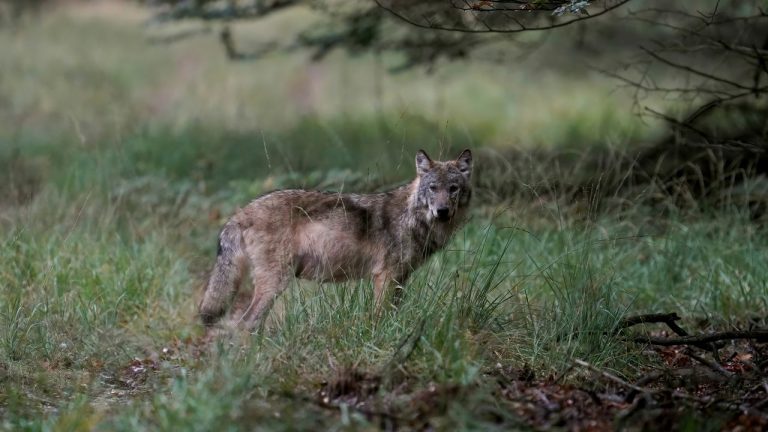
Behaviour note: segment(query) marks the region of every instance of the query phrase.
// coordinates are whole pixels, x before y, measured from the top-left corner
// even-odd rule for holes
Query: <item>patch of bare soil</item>
[[[406,375],[398,385],[387,378],[353,368],[343,369],[330,379],[319,384],[316,396],[299,398],[330,410],[354,410],[386,429],[431,430],[444,426],[445,418],[459,403],[463,409],[477,413],[477,421],[542,430],[602,431],[617,430],[678,430],[690,427],[739,431],[768,430],[768,346],[764,330],[714,332],[710,330],[698,335],[690,335],[675,322],[680,319],[676,314],[650,314],[627,318],[619,327],[620,331],[641,324],[665,324],[670,330],[655,330],[643,336],[616,333],[632,344],[642,344],[646,355],[651,357],[656,366],[629,380],[578,359],[560,375],[540,378],[527,366],[521,369],[499,364],[471,386],[432,383],[418,388],[410,383]]]
[[[689,348],[677,346],[653,348],[651,352],[663,359],[664,367],[649,371],[632,382],[610,378],[610,373],[594,368],[584,368],[575,363],[572,370],[589,373],[587,381],[580,379],[581,385],[563,382],[565,374],[538,379],[529,368],[518,369],[499,367],[486,373],[477,385],[429,384],[421,388],[414,388],[406,383],[384,391],[381,378],[352,368],[320,384],[316,396],[298,398],[326,409],[339,412],[343,409],[358,412],[385,430],[433,430],[445,425],[445,417],[457,403],[476,413],[479,421],[541,430],[597,431],[626,430],[679,430],[687,425],[737,431],[759,431],[768,429],[768,388],[762,372],[757,370],[756,355],[746,343],[737,350],[729,353],[723,367],[730,375],[724,375],[700,364],[682,352]],[[494,397],[494,409],[484,409],[477,394]],[[760,348],[760,357],[765,354],[765,345]]]

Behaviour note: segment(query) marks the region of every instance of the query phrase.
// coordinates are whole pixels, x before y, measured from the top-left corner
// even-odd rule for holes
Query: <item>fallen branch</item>
[[[641,388],[655,381],[664,376],[664,372],[658,371],[654,371],[642,377],[635,382],[634,386]],[[625,397],[625,402],[632,403],[640,391],[633,388]]]
[[[703,365],[709,368],[715,372],[719,374],[729,378],[734,376],[733,373],[725,369],[719,364],[717,362],[713,362],[695,354],[691,348],[685,348],[684,354]]]
[[[664,338],[645,336],[640,336],[629,339],[630,341],[638,343],[644,343],[662,346],[685,345],[695,345],[727,340],[733,340],[748,339],[760,342],[768,342],[768,330],[751,330],[747,331],[729,331],[714,333],[706,335],[687,336],[676,338]]]
[[[659,313],[638,315],[627,317],[621,320],[617,326],[617,330],[619,330],[640,324],[651,323],[664,323],[668,325],[672,324],[679,329],[675,322],[681,319],[675,312],[671,313]],[[684,332],[681,328],[680,330]]]
[[[601,375],[605,378],[629,389],[634,392],[633,399],[639,393],[648,396],[658,396],[667,393],[673,398],[687,400],[704,404],[709,404],[714,402],[723,407],[723,403],[713,401],[711,397],[700,397],[676,390],[668,393],[668,389],[652,389],[644,387],[640,385],[630,383],[606,371],[600,369],[580,359],[574,359],[575,364],[597,373]],[[659,378],[654,374],[650,374],[648,380],[651,381]]]
[[[675,322],[681,319],[674,311],[673,313],[651,314],[638,315],[625,318],[617,325],[617,330],[623,329],[640,324],[653,323],[665,323],[675,334],[685,337],[690,334]]]
[[[593,372],[599,373],[604,377],[618,384],[637,392],[644,393],[655,393],[653,390],[647,389],[637,385],[632,384],[622,379],[617,376],[610,373],[602,370],[590,364],[585,361],[578,359],[573,359],[574,363],[579,366],[583,367]]]
[[[675,322],[681,319],[675,312],[672,313],[646,314],[627,317],[620,322],[617,327],[617,331],[640,324],[653,323],[665,323],[676,335],[683,337],[687,337],[691,335]],[[693,345],[710,352],[716,353],[716,348],[713,344],[699,343],[690,343]]]

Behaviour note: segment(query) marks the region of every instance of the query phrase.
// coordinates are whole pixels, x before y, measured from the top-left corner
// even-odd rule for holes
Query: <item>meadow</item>
[[[275,54],[257,63],[228,63],[214,37],[205,35],[171,44],[153,42],[142,25],[146,12],[120,2],[57,8],[12,29],[0,29],[0,373],[0,427],[10,430],[363,430],[391,429],[476,430],[547,428],[605,430],[624,425],[720,430],[736,415],[717,406],[678,406],[633,417],[632,405],[602,396],[628,390],[594,371],[605,371],[628,381],[670,367],[669,355],[684,355],[625,340],[642,329],[619,330],[622,320],[632,314],[677,312],[684,327],[700,332],[764,325],[768,310],[768,235],[738,200],[726,207],[658,208],[663,199],[635,195],[607,207],[598,193],[568,194],[552,174],[600,179],[602,174],[577,163],[560,171],[533,155],[544,150],[562,154],[582,154],[598,148],[625,155],[665,134],[660,124],[641,121],[630,112],[628,96],[615,91],[614,83],[594,72],[553,67],[544,53],[511,70],[494,64],[452,63],[431,74],[417,70],[388,75],[374,58],[334,53],[321,64],[310,64],[303,53]],[[419,147],[447,159],[467,146],[477,150],[477,197],[470,222],[408,282],[402,307],[379,318],[374,314],[370,281],[318,285],[299,280],[284,294],[261,331],[204,343],[196,309],[202,283],[215,257],[217,231],[230,213],[262,192],[289,187],[375,192],[402,183],[414,175],[413,156]],[[305,17],[277,16],[269,26],[239,29],[247,38]],[[729,342],[721,353],[746,353],[759,365],[761,350]],[[589,363],[595,370],[577,366],[576,359]]]

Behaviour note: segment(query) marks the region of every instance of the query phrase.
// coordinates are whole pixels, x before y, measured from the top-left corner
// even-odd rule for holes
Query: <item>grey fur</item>
[[[404,284],[412,272],[432,254],[447,243],[451,235],[462,223],[471,197],[470,181],[472,164],[471,151],[465,150],[456,160],[444,162],[432,161],[423,150],[416,154],[417,177],[412,182],[388,192],[376,194],[345,194],[299,190],[277,191],[258,198],[236,213],[222,229],[219,239],[219,253],[199,308],[202,321],[210,327],[226,312],[249,265],[254,289],[250,302],[242,310],[233,312],[232,323],[250,329],[257,325],[274,300],[287,286],[292,277],[324,281],[338,281],[373,277],[377,305],[381,306],[389,286]]]

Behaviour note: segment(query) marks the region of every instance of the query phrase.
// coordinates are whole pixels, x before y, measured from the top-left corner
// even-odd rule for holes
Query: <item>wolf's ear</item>
[[[472,168],[472,155],[470,149],[465,149],[459,156],[456,160],[456,164],[460,171],[465,177],[469,178]]]
[[[433,166],[433,162],[424,150],[419,150],[416,154],[415,158],[417,174],[420,175],[426,174],[430,170],[431,170]]]

